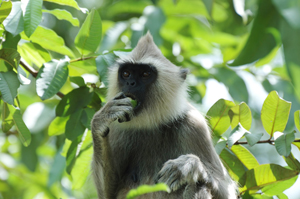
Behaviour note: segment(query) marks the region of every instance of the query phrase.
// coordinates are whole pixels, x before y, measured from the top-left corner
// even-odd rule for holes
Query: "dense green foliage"
[[[139,38],[149,30],[165,56],[177,65],[191,69],[187,80],[190,86],[191,103],[207,111],[207,118],[212,130],[215,148],[233,179],[238,182],[242,198],[293,198],[299,197],[282,193],[294,184],[299,176],[300,168],[299,158],[300,103],[300,2],[296,0],[215,0],[130,0],[108,1],[41,0],[14,1],[0,0],[0,90],[1,94],[0,167],[0,198],[96,198],[96,193],[90,178],[90,164],[93,150],[90,129],[90,123],[94,114],[105,102],[107,68],[119,57],[127,53],[136,45]],[[154,191],[169,190],[163,184],[155,187],[143,186],[129,193],[128,198]],[[216,100],[208,93],[217,93],[225,91],[225,98]],[[211,82],[224,87],[211,87]]]

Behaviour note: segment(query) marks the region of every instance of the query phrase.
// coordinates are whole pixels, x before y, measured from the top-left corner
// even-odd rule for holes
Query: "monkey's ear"
[[[186,78],[188,73],[190,72],[189,69],[181,69],[180,72],[180,76],[184,81]]]

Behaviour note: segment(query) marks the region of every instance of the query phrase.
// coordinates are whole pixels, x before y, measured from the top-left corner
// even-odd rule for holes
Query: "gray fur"
[[[154,65],[158,72],[158,77],[147,94],[149,98],[143,110],[134,116],[129,97],[119,99],[122,94],[119,89],[117,79],[118,64],[114,65],[110,70],[109,77],[108,102],[102,109],[95,114],[92,123],[92,132],[94,144],[93,175],[99,198],[104,199],[124,199],[129,190],[143,184],[154,184],[158,182],[164,182],[170,187],[171,193],[160,192],[143,195],[138,199],[181,199],[232,199],[237,198],[237,189],[235,184],[231,179],[222,164],[212,145],[209,129],[203,116],[187,102],[187,87],[184,81],[187,72],[174,65],[164,57],[154,43],[149,33],[141,39],[129,57],[122,58],[118,63],[127,62],[136,63],[146,63]]]

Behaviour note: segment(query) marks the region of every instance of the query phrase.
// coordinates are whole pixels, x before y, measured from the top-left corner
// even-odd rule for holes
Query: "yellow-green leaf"
[[[31,141],[31,134],[29,130],[25,124],[22,118],[22,116],[20,110],[17,109],[14,113],[13,115],[13,119],[17,130],[19,134],[19,138],[25,147],[28,147]]]
[[[246,103],[243,102],[238,105],[233,107],[229,110],[228,114],[231,120],[231,127],[232,129],[238,125],[240,123],[246,130],[250,130],[251,126],[252,120],[251,110],[250,109]]]
[[[152,185],[142,185],[135,189],[130,190],[126,197],[126,199],[133,199],[139,196],[144,194],[156,192],[160,191],[164,191],[170,193],[170,189],[169,188],[166,184],[162,183],[158,183],[160,184]]]
[[[56,9],[52,10],[42,10],[42,12],[47,13],[49,13],[53,15],[60,20],[64,20],[68,21],[74,26],[79,26],[79,20],[77,18],[73,18],[72,14],[69,12],[65,10],[59,9]]]
[[[246,148],[241,145],[235,145],[233,146],[232,146],[231,150],[237,157],[245,166],[247,169],[251,169],[256,167],[260,165],[252,153]]]

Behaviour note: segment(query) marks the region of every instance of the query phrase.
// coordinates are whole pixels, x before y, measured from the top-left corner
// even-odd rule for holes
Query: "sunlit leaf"
[[[25,42],[27,43],[23,43],[20,45],[18,45],[18,51],[23,59],[26,60],[27,63],[31,65],[34,64],[39,67],[40,67],[45,63],[51,60],[51,58],[48,52],[40,47],[38,44],[36,44],[29,42]]]
[[[262,191],[263,192],[268,195],[271,196],[275,195],[280,194],[284,191],[292,186],[296,181],[298,177],[299,176],[296,176],[287,180],[281,181],[279,181],[276,183],[269,185],[266,186],[261,189]]]
[[[275,39],[273,35],[268,31],[272,28],[279,28],[279,22],[280,16],[270,0],[265,0],[263,1],[258,1],[259,6],[258,10],[257,15],[254,20],[252,28],[248,40],[243,49],[233,63],[229,64],[231,66],[238,66],[248,64],[253,62],[268,55],[277,44]]]
[[[0,90],[2,95],[1,98],[7,103],[13,105],[14,103],[14,99],[17,95],[17,91],[20,85],[17,75],[14,71],[7,71],[9,72],[1,73],[0,74]]]
[[[281,193],[277,195],[278,199],[288,199],[288,197],[283,193]]]
[[[24,18],[24,31],[28,38],[29,37],[33,34],[33,33],[41,21],[42,19],[42,8],[43,0],[27,0],[22,2],[24,2],[25,11]]]
[[[0,5],[0,24],[4,21],[11,11],[12,7],[12,3],[9,1],[6,2],[5,0],[1,5],[1,1],[0,3],[1,7]]]
[[[240,191],[253,190],[258,190],[265,186],[277,183],[279,181],[287,180],[294,177],[298,175],[298,173],[294,171],[290,170],[278,165],[274,164],[264,164],[256,167],[246,172],[247,178],[246,184],[242,189],[241,187]]]
[[[5,28],[5,30],[9,32],[15,36],[22,32],[24,28],[24,24],[23,15],[21,7],[21,2],[12,2],[12,9],[10,13],[7,18],[3,21],[3,24]]]
[[[17,130],[19,134],[19,138],[25,147],[28,147],[30,145],[31,139],[31,134],[24,122],[22,118],[22,116],[20,110],[16,110],[13,115],[13,119]]]
[[[158,183],[160,184],[152,185],[142,185],[135,189],[130,190],[126,197],[126,199],[133,199],[139,196],[144,194],[151,193],[155,192],[162,191],[170,193],[170,189],[169,188],[166,184],[162,183]]]
[[[56,117],[51,123],[49,126],[48,131],[48,135],[50,136],[54,136],[63,134],[65,131],[65,127],[67,122],[69,118],[70,117]]]
[[[290,155],[291,149],[291,144],[294,140],[295,139],[295,135],[294,132],[288,133],[286,133],[276,132],[274,136],[275,138],[275,145],[277,152],[281,155],[286,157]],[[277,135],[278,133],[279,135],[279,136]],[[275,136],[276,134],[276,138]]]
[[[229,110],[228,114],[231,120],[231,128],[237,127],[236,126],[240,123],[246,130],[250,130],[251,126],[252,120],[251,110],[250,109],[246,103],[242,102],[242,103],[238,105],[233,107]]]
[[[300,130],[300,110],[298,110],[294,112],[294,119],[295,125],[297,128],[299,132]]]
[[[234,106],[235,106],[234,102],[228,101],[229,100],[220,99],[208,110],[207,114],[207,118],[209,123],[212,130],[215,135],[221,135],[229,128],[230,124],[230,119],[228,115],[228,111]]]
[[[78,10],[80,10],[80,8],[75,0],[43,0],[46,1],[62,5],[67,6],[73,7],[74,8]]]
[[[261,118],[264,128],[270,136],[271,137],[273,136],[274,132],[279,131],[279,132],[283,132],[286,126],[288,120],[289,114],[291,107],[291,103],[286,101],[279,97],[276,91],[271,91],[264,102],[261,113]]]
[[[53,97],[55,94],[59,92],[59,91],[65,83],[68,77],[68,69],[67,67],[69,63],[67,60],[54,60],[53,58],[53,60],[47,63],[45,63],[39,71],[36,82],[36,90],[39,97],[43,100]]]
[[[84,56],[95,52],[97,49],[101,41],[102,33],[102,27],[100,15],[98,13],[95,9],[93,9],[86,18],[86,19],[82,25],[75,39],[75,45],[79,52],[80,52],[81,56]]]
[[[74,55],[72,51],[68,48],[66,47],[63,39],[59,36],[52,30],[47,28],[41,27],[43,26],[38,26],[34,33],[32,34],[30,38],[29,38],[23,33],[21,33],[21,37],[26,40],[31,41],[38,44],[44,48],[61,54],[71,56],[69,57],[74,57]]]
[[[246,148],[241,145],[235,145],[233,146],[232,146],[231,150],[237,157],[245,166],[247,169],[251,169],[256,167],[260,165],[252,153]]]
[[[62,100],[59,103],[56,108],[56,115],[59,116],[66,116],[72,114],[88,105],[92,99],[93,95],[94,94],[89,92],[89,88],[85,87],[81,87],[71,91],[71,92],[64,96]]]
[[[73,17],[71,13],[65,10],[57,9],[53,9],[55,10],[42,10],[44,14],[45,13],[49,13],[53,15],[60,20],[64,20],[68,21],[74,26],[79,26],[79,21],[78,19]]]

